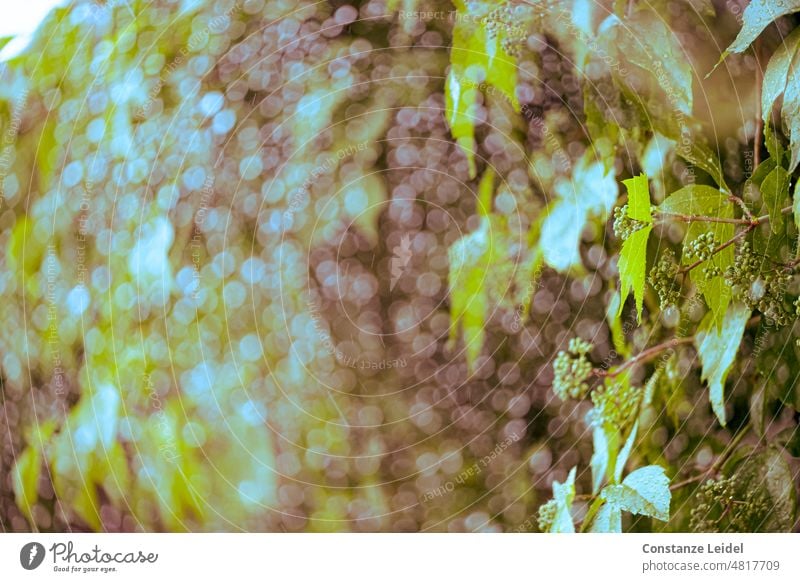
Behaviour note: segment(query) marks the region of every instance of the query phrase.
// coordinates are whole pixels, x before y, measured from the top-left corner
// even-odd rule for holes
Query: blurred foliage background
[[[614,330],[605,316],[616,286],[618,245],[608,221],[622,178],[644,168],[651,178],[656,202],[679,186],[687,168],[670,140],[637,120],[624,100],[613,102],[600,76],[594,86],[630,138],[625,149],[589,134],[594,114],[575,67],[589,77],[603,52],[587,52],[579,43],[614,2],[529,2],[524,33],[508,29],[495,44],[515,58],[513,67],[491,66],[490,92],[453,46],[495,46],[481,21],[496,4],[409,0],[292,2],[287,0],[77,0],[51,12],[26,50],[1,65],[0,112],[2,206],[0,210],[0,354],[2,393],[0,424],[0,522],[4,531],[537,531],[536,510],[576,464],[579,489],[589,490],[592,432],[585,419],[589,403],[563,402],[552,394],[553,358],[576,335],[592,340],[595,363],[617,363],[613,334],[623,334],[638,352],[663,325],[636,326],[632,310]],[[726,176],[741,180],[757,119],[758,55],[730,55],[723,74],[703,79],[737,31],[743,3],[664,0],[653,8],[668,17],[696,73],[694,113],[713,137]],[[747,416],[749,394],[736,384],[728,429],[717,424],[688,350],[670,364],[670,389],[660,394],[633,456],[637,464],[658,463],[673,477],[707,469]],[[626,521],[627,530],[686,529],[689,491],[675,493],[670,522]],[[475,91],[469,111],[475,122],[459,127],[459,101],[444,91],[449,72],[461,70],[460,91]],[[447,289],[454,281],[484,307],[480,318]],[[498,242],[491,258],[471,254],[484,229]],[[776,45],[794,17],[788,17],[762,43]],[[795,425],[792,411],[777,412],[776,429]],[[454,266],[483,275],[462,280],[449,274]],[[576,496],[576,517],[587,512],[587,496]],[[641,384],[646,370],[635,371],[631,382]]]

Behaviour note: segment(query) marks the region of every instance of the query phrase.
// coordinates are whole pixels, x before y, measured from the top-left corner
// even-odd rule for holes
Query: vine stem
[[[581,531],[582,533],[587,531],[587,529],[593,521],[597,513],[601,507],[603,505],[604,501],[601,497],[597,496],[594,500],[582,522]]]
[[[593,375],[600,377],[615,377],[627,369],[646,361],[663,351],[676,347],[680,345],[692,343],[694,339],[693,335],[687,337],[673,338],[667,341],[647,349],[643,351],[613,370],[593,369]]]
[[[720,252],[748,234],[758,226],[770,220],[769,215],[764,215],[747,222],[746,220],[747,227],[735,235],[729,240],[716,247],[712,252],[712,256]],[[678,274],[684,274],[690,271],[706,261],[707,259],[700,259],[691,264],[684,267],[678,270]],[[781,214],[786,214],[792,212],[792,207],[790,206],[781,209]]]
[[[689,223],[694,222],[723,223],[738,225],[742,225],[748,227],[755,227],[769,220],[769,215],[764,215],[759,217],[745,218],[730,218],[714,217],[698,215],[689,215],[677,213],[658,212],[655,217],[671,219]],[[781,214],[787,214],[793,210],[792,206],[781,208]],[[735,196],[731,195],[731,199],[742,203],[741,199]]]
[[[729,240],[715,248],[712,253],[712,256],[717,254],[726,248],[734,244],[738,240],[744,237],[756,227],[756,224],[751,224],[745,229],[736,234]],[[708,260],[709,259],[698,259],[697,261],[678,270],[678,274],[685,274]]]
[[[726,218],[703,216],[658,212],[655,216],[678,220],[686,223],[697,222],[722,223],[746,225],[747,226],[752,225],[754,219],[746,219]]]
[[[752,425],[748,424],[740,431],[734,437],[711,467],[707,470],[699,474],[669,486],[671,491],[677,490],[683,487],[703,480],[718,472],[722,465],[724,464],[741,441],[750,431]]]

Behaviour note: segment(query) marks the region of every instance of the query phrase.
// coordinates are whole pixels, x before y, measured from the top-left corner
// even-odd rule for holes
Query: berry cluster
[[[629,422],[638,409],[642,394],[641,389],[622,383],[614,383],[609,385],[602,385],[592,392],[591,397],[594,407],[594,421],[611,425],[622,430]]]
[[[589,391],[589,386],[586,381],[590,377],[593,367],[587,356],[593,346],[589,343],[579,338],[572,338],[569,343],[567,351],[560,351],[555,358],[553,366],[554,370],[553,389],[556,395],[564,401],[570,398],[583,399]]]
[[[699,487],[697,493],[697,500],[690,513],[689,529],[695,532],[707,533],[724,532],[738,533],[753,532],[754,528],[766,522],[772,508],[762,487],[743,487],[735,474],[731,477],[708,480]]]
[[[705,261],[709,260],[713,255],[717,245],[715,238],[713,233],[709,232],[700,235],[689,243],[684,246],[684,254],[689,260]]]
[[[769,320],[778,326],[784,326],[790,323],[794,314],[784,303],[785,290],[792,279],[791,272],[776,270],[762,271],[762,259],[753,252],[749,243],[745,241],[740,247],[737,259],[732,266],[726,270],[724,277],[733,290],[734,296],[744,302],[749,308],[758,310]]]
[[[625,240],[635,232],[647,226],[647,223],[628,216],[628,207],[627,204],[620,207],[614,207],[613,214],[614,221],[613,225],[614,235],[621,239]]]
[[[674,252],[670,249],[666,249],[662,254],[659,260],[652,268],[650,272],[650,280],[651,284],[656,291],[660,301],[660,308],[663,310],[677,303],[680,298],[679,288],[675,282],[675,278],[679,269]]]
[[[525,44],[528,35],[526,29],[518,24],[519,16],[516,12],[515,8],[511,2],[506,2],[495,8],[486,16],[481,20],[487,32],[489,38],[501,37],[501,45],[504,51],[510,56],[519,57]]]
[[[557,505],[555,499],[551,499],[539,507],[538,514],[538,527],[541,532],[546,533],[550,531],[554,521],[557,509]]]
[[[702,269],[703,276],[707,282],[715,277],[722,276],[723,272],[719,267],[713,264],[709,264]]]

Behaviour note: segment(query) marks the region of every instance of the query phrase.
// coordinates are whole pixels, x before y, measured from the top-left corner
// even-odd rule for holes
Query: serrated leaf
[[[750,45],[769,24],[780,17],[800,10],[800,0],[752,0],[745,10],[743,16],[743,26],[734,41],[723,54],[720,60],[724,59],[728,53],[740,53],[747,49]]]
[[[695,342],[700,360],[702,364],[702,380],[708,383],[711,404],[714,411],[721,424],[725,426],[726,422],[724,388],[725,382],[728,373],[735,359],[744,331],[746,323],[750,315],[750,310],[742,304],[734,302],[730,304],[724,318],[722,329],[718,329],[711,320],[711,314],[706,315],[695,338]]]
[[[649,516],[664,521],[668,521],[671,496],[669,485],[669,480],[661,466],[651,465],[636,470],[627,476],[620,485],[610,485],[603,489],[601,496],[606,502],[630,513]]]
[[[659,211],[669,214],[680,214],[718,218],[733,218],[734,214],[733,204],[727,196],[713,187],[702,185],[692,185],[683,188],[668,196],[659,207]],[[735,254],[734,247],[730,246],[715,254],[711,259],[689,271],[691,279],[701,292],[713,315],[715,324],[719,329],[732,296],[730,288],[722,276],[716,276],[708,280],[703,273],[704,267],[710,262],[723,273],[733,264]],[[684,246],[690,243],[703,234],[712,233],[719,244],[730,239],[734,234],[734,226],[730,223],[693,221],[688,225],[684,242]],[[681,262],[687,266],[695,261],[684,254]]]
[[[644,173],[640,175],[623,181],[628,193],[628,216],[641,222],[652,223],[652,217],[650,207],[650,197],[649,193],[648,178]]]
[[[621,533],[621,510],[616,504],[605,502],[602,506],[595,517],[590,530],[591,533]]]
[[[781,211],[789,196],[789,187],[791,176],[783,167],[777,166],[765,178],[760,188],[763,200],[768,210],[770,217],[770,225],[773,233],[778,233],[782,231],[783,222]]]
[[[576,467],[573,467],[570,471],[566,480],[563,484],[553,481],[553,497],[556,502],[556,511],[553,523],[549,533],[574,533],[575,531],[571,510],[575,494],[575,483]]]
[[[627,215],[632,218],[648,225],[632,234],[624,241],[618,265],[621,285],[620,296],[620,313],[629,294],[633,289],[637,312],[637,320],[641,322],[646,273],[647,243],[649,235],[652,229],[652,217],[650,209],[650,202],[648,181],[645,174],[623,181],[628,191],[628,202]]]
[[[637,313],[637,321],[641,323],[646,274],[647,241],[653,226],[647,226],[631,234],[624,243],[620,254],[619,267],[621,290],[620,313],[625,301],[632,290],[634,295]]]

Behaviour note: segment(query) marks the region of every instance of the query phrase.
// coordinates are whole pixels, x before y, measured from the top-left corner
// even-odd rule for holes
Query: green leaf
[[[793,426],[785,429],[778,434],[776,438],[776,442],[782,445],[787,453],[794,457],[800,457],[800,426]]]
[[[649,225],[635,232],[625,240],[620,254],[619,267],[621,288],[620,297],[620,313],[629,294],[633,289],[637,312],[637,320],[641,322],[646,273],[647,243],[649,235],[652,229],[652,216],[650,210],[650,203],[648,183],[646,174],[623,181],[628,191],[628,201],[627,216]]]
[[[668,214],[681,214],[719,218],[733,218],[734,214],[733,204],[727,196],[713,187],[702,185],[690,185],[679,190],[668,197],[659,207],[660,212]],[[691,279],[701,292],[713,315],[715,326],[720,327],[732,295],[730,288],[725,281],[723,276],[716,276],[709,280],[703,275],[703,268],[709,263],[715,265],[723,274],[733,263],[736,251],[730,246],[715,254],[711,259],[689,271]],[[684,245],[689,244],[703,234],[712,233],[719,244],[728,240],[734,235],[734,226],[728,223],[693,221],[687,228]],[[695,262],[684,255],[681,260],[684,266]]]
[[[592,493],[596,494],[614,471],[615,461],[619,445],[619,434],[617,430],[605,423],[599,422],[594,422],[593,437],[593,454],[591,458],[590,464],[592,472]]]
[[[42,459],[41,450],[37,447],[28,447],[18,458],[12,473],[12,486],[16,503],[19,508],[33,524],[33,517],[32,510],[38,499],[38,493],[37,489],[39,477],[41,473]]]
[[[796,226],[800,231],[800,179],[795,185],[795,186],[792,204],[794,220]]]
[[[546,263],[561,273],[581,264],[580,245],[583,230],[590,216],[600,216],[604,221],[618,197],[618,188],[613,169],[609,170],[600,162],[592,162],[588,153],[575,166],[571,179],[562,179],[557,182],[554,188],[558,197],[549,209],[543,223],[539,243]]]
[[[652,124],[655,130],[677,143],[676,154],[697,167],[709,174],[720,187],[726,190],[730,190],[725,181],[721,163],[715,152],[707,145],[706,140],[694,119],[687,116],[681,123],[677,122],[674,115],[666,116],[656,116],[648,114],[647,121]]]
[[[692,68],[683,48],[675,35],[666,25],[664,19],[653,10],[641,9],[623,21],[624,33],[618,33],[618,49],[621,56],[631,63],[651,72],[659,86],[665,91],[671,106],[686,115],[691,115],[693,99],[692,90]]]
[[[756,452],[740,461],[735,468],[740,493],[752,489],[762,489],[762,493],[767,497],[769,510],[766,518],[759,519],[759,523],[752,524],[752,531],[765,532],[791,532],[794,524],[796,508],[796,501],[795,482],[792,471],[782,453],[778,448],[770,446],[763,450]]]
[[[585,125],[584,126],[590,139],[590,143],[596,157],[602,160],[607,171],[613,168],[615,160],[615,146],[620,140],[620,120],[611,112],[607,115],[600,105],[610,109],[609,98],[601,93],[596,85],[592,83],[583,83]],[[609,90],[616,91],[613,85],[609,85]],[[614,95],[619,98],[618,90]]]
[[[486,275],[489,239],[489,221],[484,218],[479,229],[456,242],[448,251],[450,265],[449,278],[452,323],[451,328],[451,341],[455,340],[459,323],[463,329],[468,363],[471,367],[480,353],[484,339],[484,320],[488,305],[484,291],[484,282]]]
[[[639,425],[639,421],[637,419],[625,443],[616,460],[613,477],[616,484],[621,479],[622,473],[635,443]]]
[[[745,10],[743,16],[743,26],[733,43],[728,48],[722,56],[721,61],[730,53],[740,53],[747,49],[750,45],[769,24],[780,17],[800,10],[800,0],[752,0]]]
[[[45,421],[41,426],[37,426],[29,439],[29,445],[18,458],[12,470],[12,485],[15,501],[17,505],[34,526],[32,510],[38,499],[38,483],[44,458],[44,447],[55,429],[55,421]]]
[[[614,348],[623,358],[628,358],[631,354],[630,348],[627,344],[621,321],[617,314],[620,312],[620,294],[615,290],[613,280],[609,281],[610,299],[606,311],[606,321],[610,331],[611,331]]]
[[[459,325],[463,328],[467,362],[471,369],[480,354],[485,336],[485,326],[489,305],[489,289],[492,275],[491,270],[497,263],[507,259],[508,252],[506,239],[493,224],[489,217],[483,217],[478,229],[455,242],[448,251],[450,265],[448,279],[450,293],[451,315],[450,339],[451,345],[456,341]]]
[[[751,182],[760,188],[767,176],[774,170],[777,165],[775,157],[770,157],[761,162],[754,171],[750,179]]]
[[[667,197],[658,208],[661,213],[698,215],[719,217],[722,213],[720,209],[727,206],[732,208],[729,199],[717,189],[707,185],[691,185],[680,189]]]
[[[563,484],[553,481],[553,497],[556,502],[556,513],[549,533],[575,533],[574,524],[572,518],[571,509],[575,494],[575,481],[576,467],[573,467],[570,471],[566,480]]]
[[[646,269],[647,241],[653,226],[648,226],[635,232],[623,243],[619,263],[619,270],[621,287],[620,314],[625,300],[633,289],[637,313],[637,321],[641,323],[646,275]]]
[[[477,89],[463,83],[463,79],[452,68],[447,77],[445,92],[445,99],[446,115],[453,137],[464,152],[468,161],[470,178],[474,178],[477,174],[477,168],[475,162],[475,152],[478,147],[474,137],[475,133],[474,124],[474,110],[476,103]]]
[[[789,167],[789,172],[792,174],[800,162],[800,51],[796,52],[789,72],[783,101],[782,112],[783,123],[789,132],[791,156]]]
[[[445,86],[445,101],[446,115],[453,136],[466,155],[468,160],[470,177],[475,178],[477,174],[475,159],[475,153],[477,146],[475,139],[475,124],[478,92],[484,82],[500,91],[501,95],[510,103],[515,111],[520,112],[520,106],[515,94],[517,81],[516,59],[505,53],[502,48],[502,39],[500,35],[489,36],[483,26],[476,22],[476,14],[467,10],[466,6],[458,7],[456,23],[453,28],[452,45],[450,57],[451,63]]]
[[[761,100],[763,120],[768,123],[776,100],[785,91],[790,67],[800,41],[800,27],[798,27],[780,44],[771,58],[764,75]]]
[[[783,167],[778,166],[767,175],[760,188],[764,202],[769,212],[771,229],[773,233],[778,233],[782,231],[783,222],[781,211],[789,196],[790,173],[786,171]]]
[[[490,215],[492,207],[492,201],[494,190],[495,171],[492,166],[487,166],[486,170],[481,178],[478,189],[478,205],[477,209],[480,216],[488,217]]]
[[[641,222],[652,223],[652,217],[650,209],[650,199],[648,181],[646,174],[640,174],[640,175],[623,181],[628,193],[628,216]]]
[[[661,466],[651,465],[636,470],[627,476],[620,485],[610,485],[601,491],[601,496],[606,502],[630,513],[649,516],[664,521],[668,521],[671,496],[669,485],[669,480]]]
[[[744,333],[745,325],[750,315],[750,310],[744,305],[737,303],[730,303],[724,318],[722,329],[718,329],[711,321],[711,314],[707,314],[700,326],[701,331],[696,334],[695,341],[699,357],[702,364],[702,380],[708,382],[712,407],[721,424],[725,427],[726,421],[724,390],[724,386],[727,375],[733,363]]]
[[[590,532],[595,533],[621,533],[621,510],[619,506],[613,503],[605,502],[596,515],[591,527]]]

